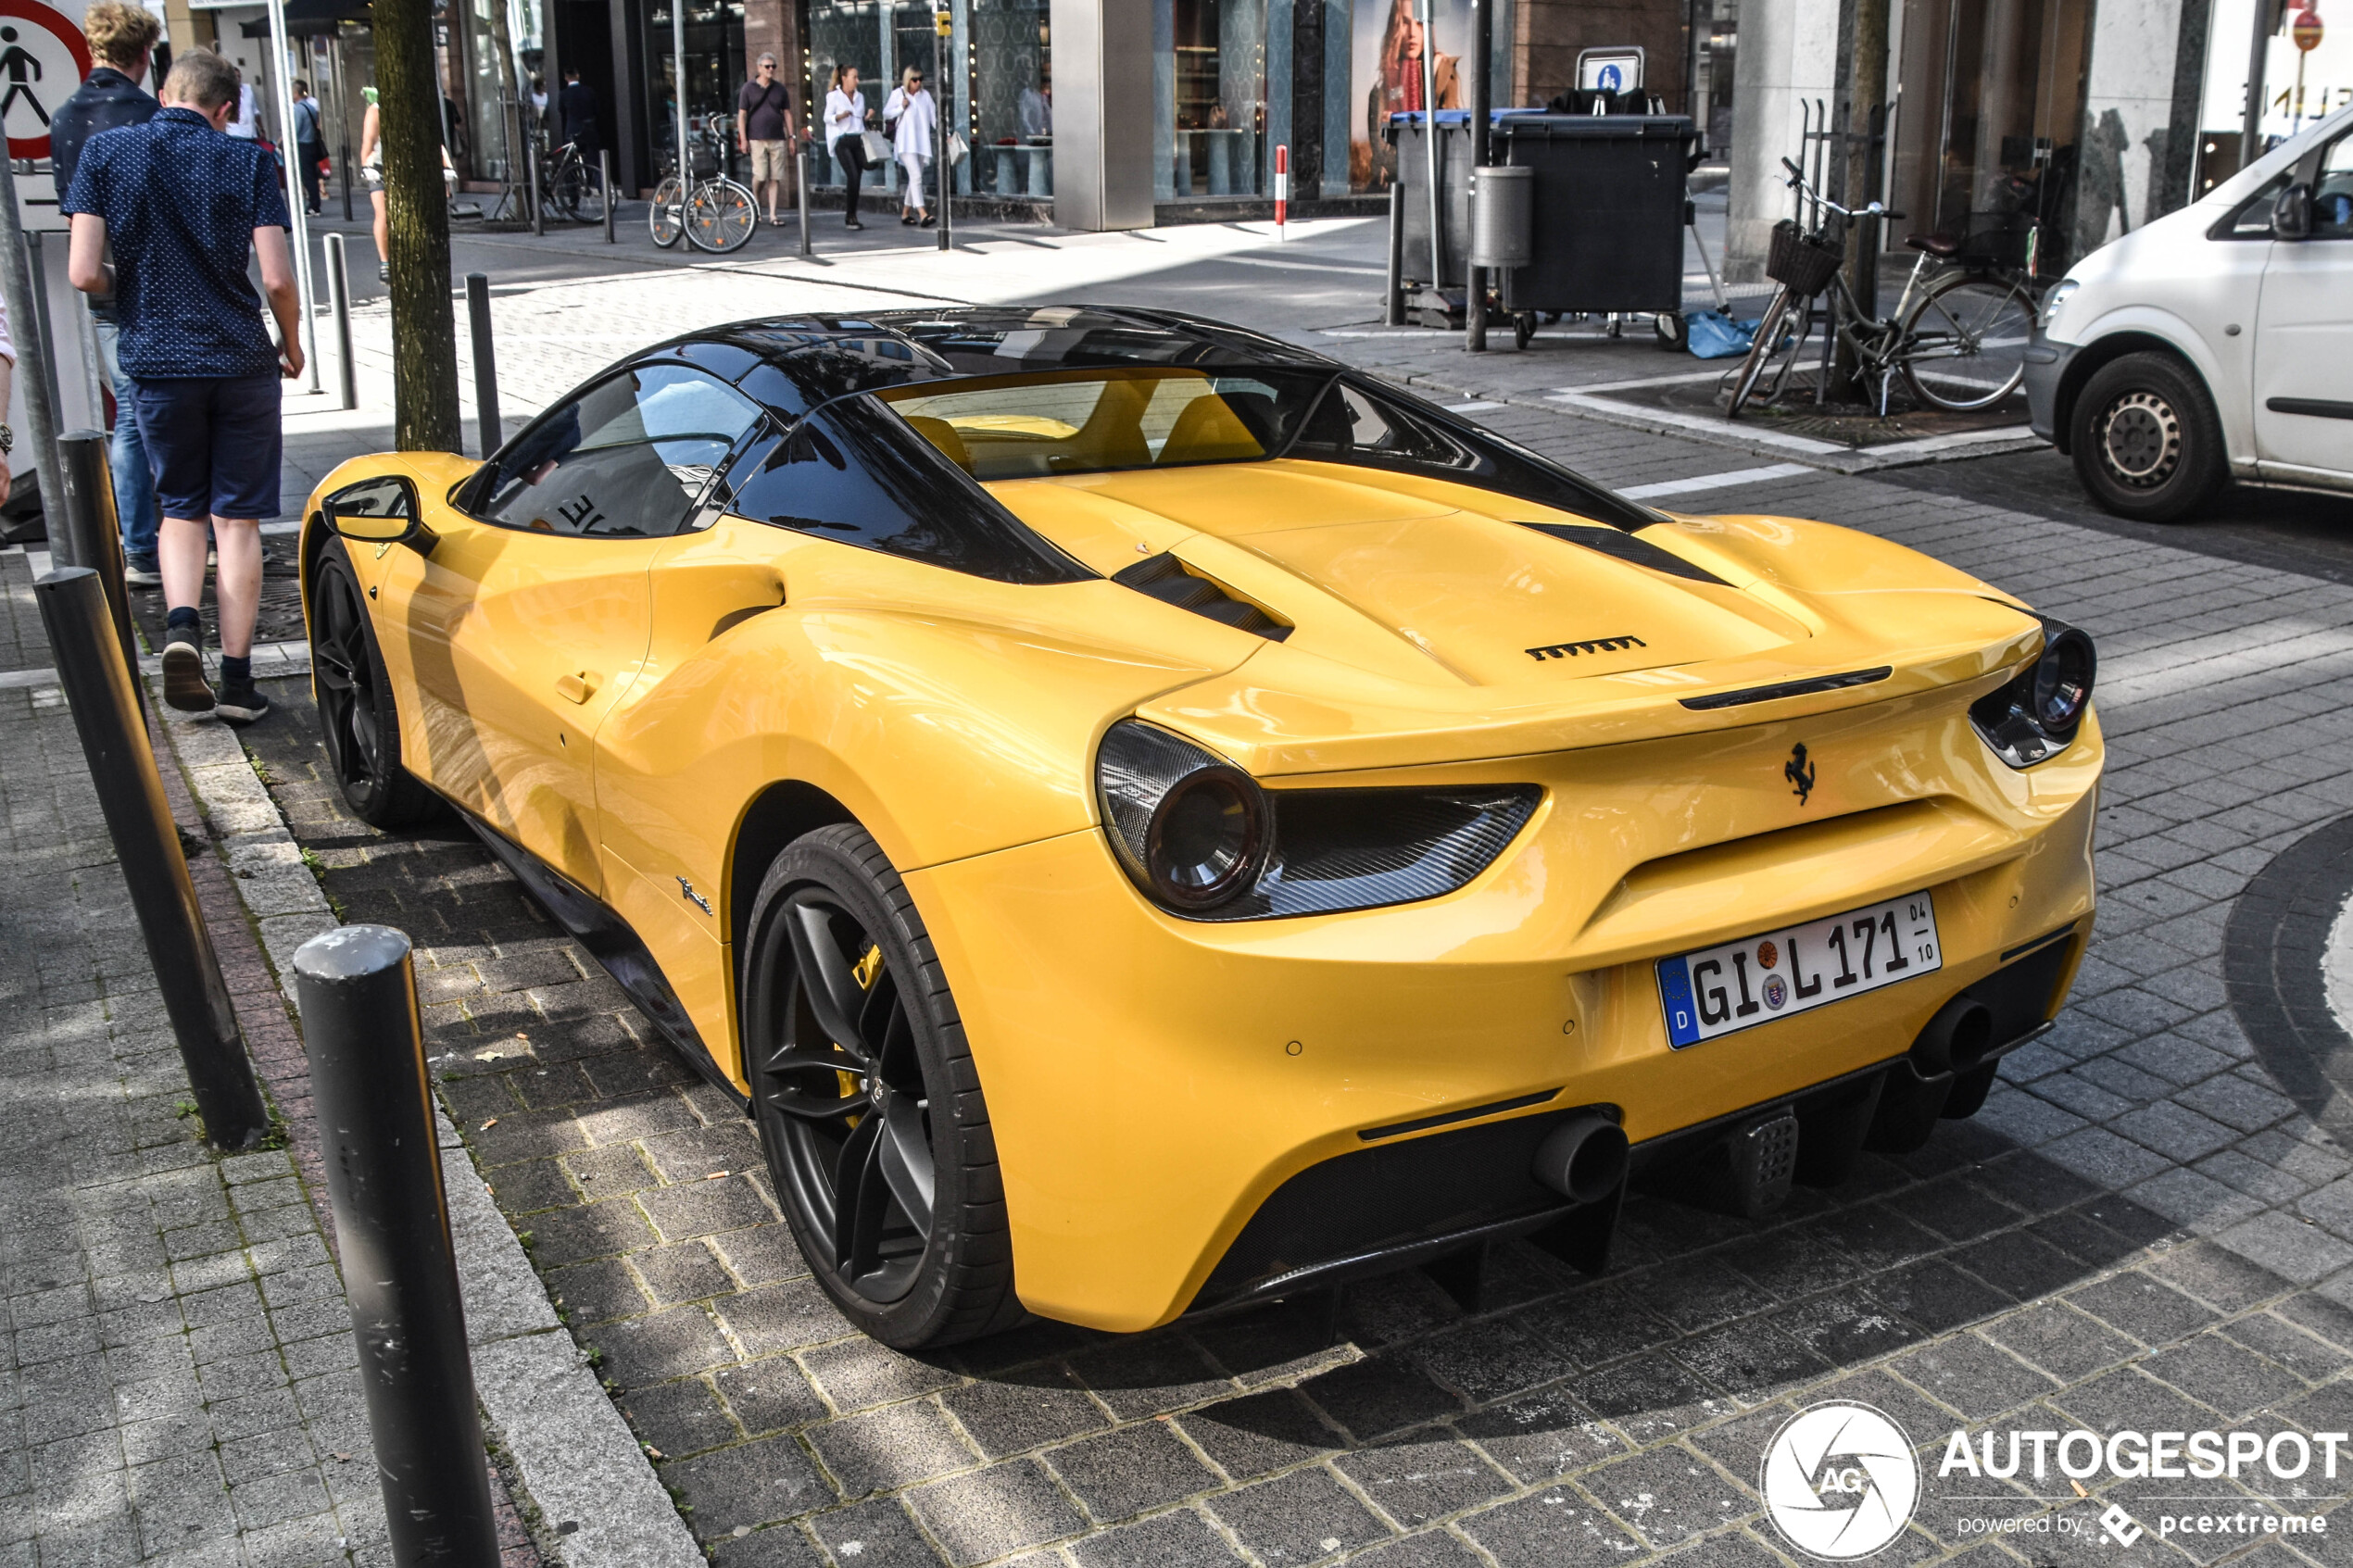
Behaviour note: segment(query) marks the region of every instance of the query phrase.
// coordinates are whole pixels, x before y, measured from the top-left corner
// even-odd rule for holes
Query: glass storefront
[[[2117,115],[2082,133],[2092,0],[1903,0],[1900,80],[1891,206],[1906,214],[1910,232],[1946,233],[2022,263],[2025,232],[2039,225],[2038,261],[2043,276],[2058,277],[2077,256],[2105,240],[2108,217],[2122,190],[2121,163],[2127,139]]]
[[[902,69],[911,65],[924,71],[926,88],[946,97],[948,129],[964,137],[972,152],[954,172],[958,193],[1048,197],[1052,194],[1049,0],[952,0],[950,35],[941,38],[929,5],[884,5],[881,0],[809,0],[808,93],[820,116],[837,66],[856,66],[867,107],[878,116]],[[839,186],[846,175],[828,149],[813,158],[812,184]],[[868,173],[868,187],[896,191],[901,173],[893,166]]]
[[[720,166],[733,169],[736,162],[732,120],[740,84],[749,78],[744,53],[744,10],[741,0],[685,0],[686,101],[690,128],[708,116],[720,115],[725,121],[715,143]],[[646,7],[645,51],[648,66],[649,90],[645,119],[656,169],[666,170],[675,166],[678,133],[673,113],[677,100],[677,63],[674,56],[672,6],[677,0],[650,0]],[[698,167],[707,169],[713,144],[706,144],[695,152]]]

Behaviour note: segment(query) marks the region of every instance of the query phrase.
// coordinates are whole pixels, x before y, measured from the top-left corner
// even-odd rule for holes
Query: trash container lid
[[[1491,110],[1491,124],[1498,124],[1508,119],[1547,115],[1550,111],[1538,107],[1497,107]],[[1464,126],[1469,123],[1470,111],[1464,109],[1442,109],[1436,112],[1435,120],[1441,126]],[[1421,111],[1396,111],[1388,116],[1388,122],[1392,125],[1418,125],[1423,118]]]
[[[1511,137],[1535,140],[1625,139],[1689,140],[1697,134],[1692,119],[1680,116],[1594,115],[1566,115],[1545,112],[1516,114],[1498,127]]]

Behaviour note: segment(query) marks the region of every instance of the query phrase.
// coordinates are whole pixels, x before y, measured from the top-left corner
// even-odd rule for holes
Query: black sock
[[[241,684],[250,682],[251,662],[249,657],[228,656],[223,654],[219,660],[223,682]]]
[[[201,613],[195,608],[182,607],[170,608],[167,616],[167,633],[174,632],[184,628],[201,633]]]

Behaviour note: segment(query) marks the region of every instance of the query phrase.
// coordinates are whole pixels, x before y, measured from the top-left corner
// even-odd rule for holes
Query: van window
[[[2337,138],[2323,153],[2314,182],[2312,240],[2353,240],[2353,132]]]
[[[2252,194],[2244,200],[2229,218],[2213,232],[2213,237],[2251,240],[2273,238],[2272,213],[2277,197],[2289,182],[2289,172],[2284,171],[2267,182]]]

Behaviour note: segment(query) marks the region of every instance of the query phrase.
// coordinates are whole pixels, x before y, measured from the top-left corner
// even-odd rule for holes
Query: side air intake
[[[1113,575],[1113,581],[1174,606],[1274,641],[1284,641],[1294,628],[1278,621],[1255,606],[1235,598],[1216,583],[1189,572],[1173,554],[1164,552],[1138,561]]]

